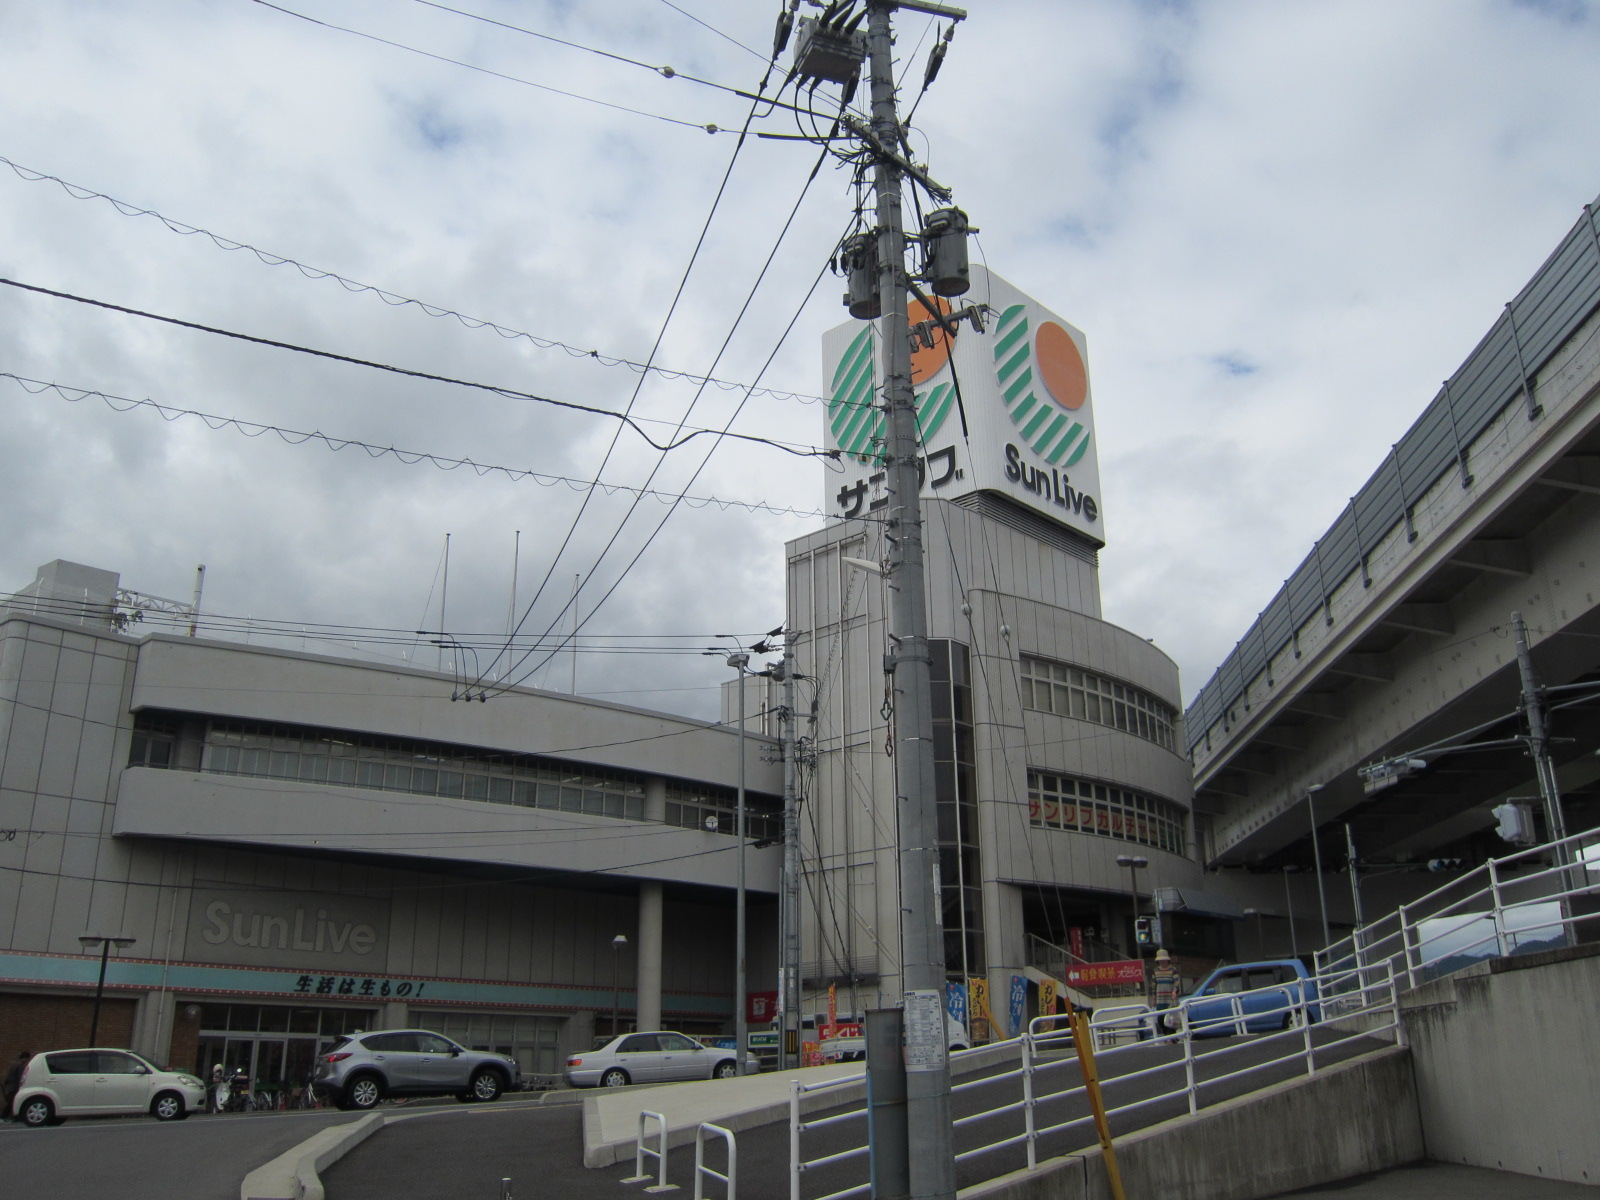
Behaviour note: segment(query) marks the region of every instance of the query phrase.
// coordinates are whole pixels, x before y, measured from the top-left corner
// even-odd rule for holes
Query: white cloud
[[[1595,193],[1600,120],[1589,90],[1600,34],[1586,6],[1429,2],[1044,5],[992,0],[973,4],[938,81],[917,108],[914,144],[975,220],[988,264],[1089,333],[1109,544],[1102,557],[1106,615],[1172,652],[1193,691]],[[640,360],[649,354],[733,149],[734,139],[555,95],[393,49],[253,5],[171,1],[10,7],[0,14],[0,105],[10,114],[0,155],[273,252],[577,347]],[[596,499],[566,556],[552,559],[579,501],[572,491],[304,446],[23,391],[0,379],[0,490],[11,518],[0,554],[0,587],[20,587],[38,564],[60,556],[122,571],[125,586],[184,599],[205,561],[208,609],[241,615],[412,628],[436,621],[442,540],[452,534],[449,626],[488,633],[505,627],[514,532],[522,530],[521,595],[550,570],[534,624],[549,625],[622,513],[623,497]],[[579,478],[600,470],[615,423],[446,385],[407,380],[0,288],[0,370],[245,419]],[[0,169],[4,276],[221,327],[606,408],[628,405],[637,375],[318,282]],[[679,510],[591,627],[638,634],[762,632],[782,618],[782,543],[814,523],[709,507]],[[715,90],[415,4],[301,0],[286,7],[515,76],[698,125],[739,126],[745,102]],[[816,157],[804,143],[752,141],[743,152],[657,361],[706,372]],[[473,11],[680,72],[750,88],[758,60],[655,0],[588,5],[478,0]],[[849,220],[848,173],[826,164],[716,375],[754,377]],[[816,508],[825,487],[818,465],[746,443],[725,443],[690,487],[695,494]],[[712,714],[723,665],[706,658],[583,658],[579,688]],[[839,280],[826,276],[763,383],[816,393],[819,333],[839,319]],[[819,408],[758,395],[736,420],[737,431],[813,445],[822,439]],[[764,53],[778,6],[699,0],[681,6]],[[590,586],[608,589],[664,510],[647,499]],[[602,476],[642,486],[658,457],[625,431]],[[693,387],[651,379],[638,392],[642,413],[682,417]],[[669,456],[653,487],[685,486],[704,453],[696,443]],[[928,23],[902,12],[901,38],[914,94]],[[710,387],[687,421],[715,427],[738,397]]]

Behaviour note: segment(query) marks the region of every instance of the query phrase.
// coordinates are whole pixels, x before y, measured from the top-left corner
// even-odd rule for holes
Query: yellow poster
[[[980,977],[969,978],[970,1011],[972,1016],[986,1021],[991,1019],[991,1014],[989,1009],[988,988],[987,979]]]
[[[1052,979],[1044,979],[1039,984],[1039,1015],[1054,1015],[1057,1011],[1057,999],[1056,982]]]

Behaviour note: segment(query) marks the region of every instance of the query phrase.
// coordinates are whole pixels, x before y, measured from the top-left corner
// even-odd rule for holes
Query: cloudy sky
[[[8,1],[0,16],[0,275],[21,283],[271,340],[637,417],[637,431],[605,415],[318,358],[0,285],[0,590],[14,590],[55,557],[118,570],[127,589],[186,600],[204,562],[208,613],[277,624],[447,630],[466,641],[507,630],[515,549],[523,634],[563,628],[576,577],[590,641],[652,652],[578,656],[580,692],[710,717],[726,666],[695,653],[720,633],[758,634],[783,622],[782,543],[819,525],[824,492],[819,336],[842,318],[839,280],[819,273],[851,219],[850,172],[802,140],[736,139],[749,103],[706,82],[751,90],[761,81],[779,0],[458,0],[453,10],[413,0]],[[1600,10],[1585,0],[1238,1],[972,0],[937,82],[915,107],[912,146],[977,224],[982,260],[1088,334],[1108,545],[1101,555],[1105,615],[1174,655],[1189,696],[1600,189]],[[939,23],[904,12],[897,20],[910,104]],[[513,469],[519,477],[283,438],[263,426]],[[573,660],[518,655],[494,674],[566,689]],[[439,651],[426,644],[362,644],[361,652],[433,665]],[[760,387],[750,392],[619,366],[620,359]],[[756,117],[752,130],[793,134],[805,128],[781,110]],[[647,444],[726,427],[746,441],[699,436],[663,455]]]

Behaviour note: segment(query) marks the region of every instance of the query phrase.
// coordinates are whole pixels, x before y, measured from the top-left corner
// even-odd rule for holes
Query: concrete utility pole
[[[948,9],[911,0],[869,0],[867,45],[871,85],[872,127],[877,146],[875,174],[884,401],[887,410],[888,552],[891,613],[894,748],[899,832],[899,881],[901,897],[901,967],[904,1004],[906,1103],[912,1200],[954,1200],[955,1190],[948,1051],[945,1021],[946,974],[939,891],[931,699],[920,488],[918,432],[911,375],[900,166],[891,156],[902,143],[895,98],[891,14],[896,7],[950,13]]]
[[[784,870],[781,919],[782,937],[779,998],[780,1010],[780,1067],[785,1070],[796,1064],[791,1062],[790,1043],[791,1029],[798,1052],[800,1023],[799,995],[800,938],[799,933],[800,894],[799,885],[798,801],[796,787],[797,764],[794,661],[790,633],[786,632],[783,656],[778,671],[783,687],[782,737],[783,744]]]
[[[737,1076],[745,1076],[748,1047],[746,917],[746,865],[745,860],[746,838],[746,677],[749,655],[741,650],[728,656],[727,663],[738,671],[737,701],[739,708],[737,751],[738,758],[737,771],[736,831],[738,845],[736,912],[735,1053]]]
[[[1524,620],[1520,612],[1513,612],[1512,617],[1515,650],[1520,674],[1522,703],[1529,731],[1528,742],[1547,822],[1547,838],[1553,842],[1567,836],[1555,768],[1548,751],[1548,738],[1538,686],[1533,670]],[[1559,860],[1565,862],[1567,856],[1563,853]]]

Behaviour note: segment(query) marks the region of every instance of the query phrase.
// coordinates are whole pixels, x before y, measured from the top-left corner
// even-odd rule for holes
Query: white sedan
[[[711,1047],[678,1032],[659,1031],[620,1035],[592,1051],[569,1057],[563,1074],[571,1086],[619,1087],[624,1085],[734,1077],[738,1074],[734,1050]],[[759,1060],[747,1054],[746,1075],[759,1072]]]

